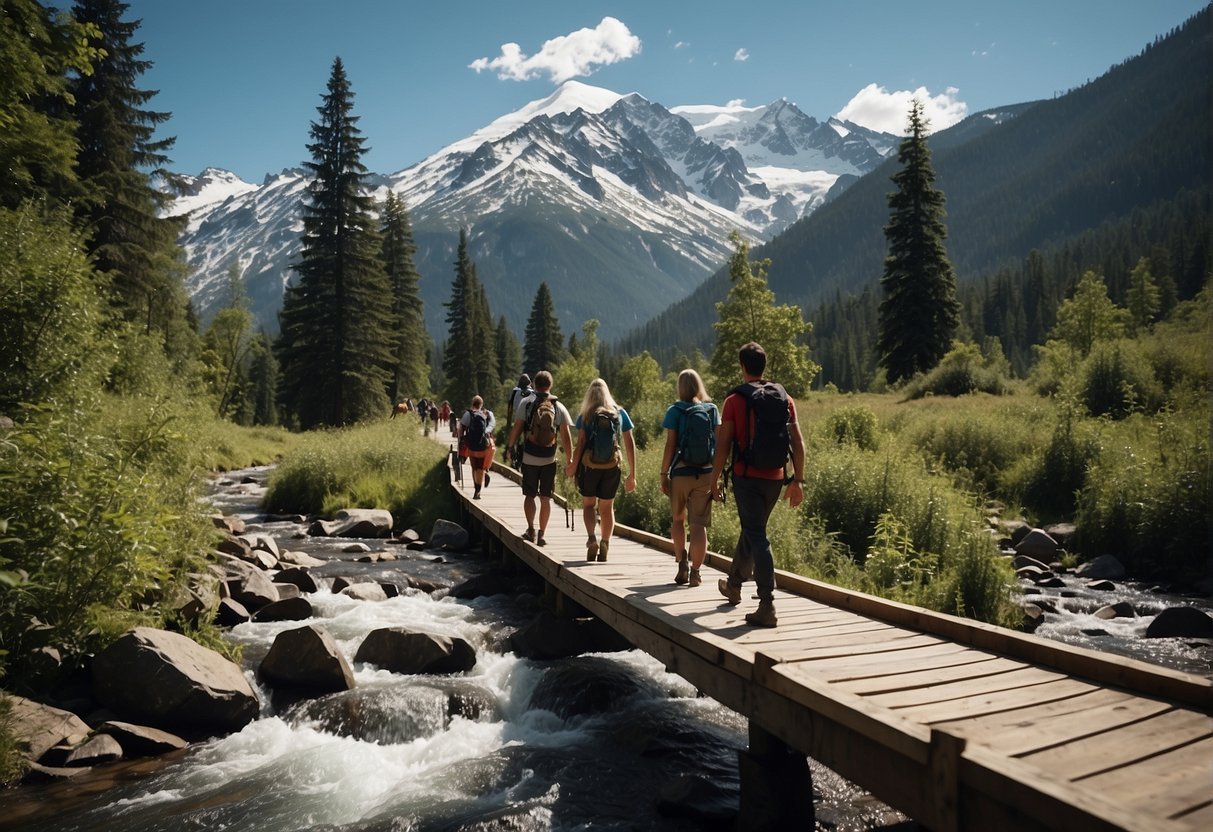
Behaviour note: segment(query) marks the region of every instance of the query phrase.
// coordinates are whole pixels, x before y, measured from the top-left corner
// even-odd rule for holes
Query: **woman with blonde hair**
[[[605,562],[614,525],[613,503],[622,477],[620,445],[626,450],[628,471],[624,485],[627,492],[635,490],[635,446],[632,434],[633,423],[627,412],[615,402],[604,379],[595,378],[588,387],[575,426],[577,437],[575,450],[566,468],[566,475],[574,475],[583,500],[583,515],[587,536],[587,561]],[[595,536],[596,518],[601,518],[601,540]]]
[[[715,432],[720,423],[719,411],[709,398],[701,378],[695,370],[687,368],[679,374],[677,386],[678,400],[667,409],[662,425],[666,432],[666,440],[661,467],[661,486],[663,493],[671,498],[672,525],[671,537],[674,542],[677,571],[674,580],[676,584],[701,585],[700,569],[706,557],[707,545],[707,527],[711,524],[712,494],[711,476],[716,444]],[[688,551],[686,525],[690,524],[690,543]]]

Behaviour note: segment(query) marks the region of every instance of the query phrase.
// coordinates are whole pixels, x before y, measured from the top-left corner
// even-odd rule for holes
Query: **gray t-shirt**
[[[525,442],[525,425],[530,409],[534,403],[536,398],[535,394],[531,394],[520,401],[515,408],[514,415],[514,422],[522,421],[524,426],[521,437]],[[560,447],[559,428],[563,425],[571,425],[572,421],[568,410],[560,400],[554,400],[555,417],[555,423],[557,430],[557,446]],[[556,463],[556,457],[540,457],[523,451],[522,464],[539,466]]]

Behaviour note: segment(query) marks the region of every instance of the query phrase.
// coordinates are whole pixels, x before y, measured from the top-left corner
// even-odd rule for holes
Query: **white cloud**
[[[739,48],[736,52],[734,56],[734,60],[740,62],[744,62],[748,60],[750,56],[747,49],[743,48]]]
[[[742,98],[730,99],[725,106],[728,108],[739,108],[744,106],[746,99]]]
[[[674,49],[680,49],[689,47],[690,43],[680,40],[674,44]]]
[[[501,55],[491,59],[484,57],[478,58],[468,65],[478,73],[485,70],[495,70],[500,80],[528,80],[547,74],[553,83],[558,84],[578,76],[589,76],[599,67],[631,58],[640,52],[641,42],[624,23],[613,17],[607,16],[593,29],[585,28],[546,41],[537,53],[528,57],[517,43],[506,43],[501,46]]]
[[[933,96],[924,86],[912,91],[904,90],[891,92],[873,83],[863,88],[837,113],[836,117],[872,129],[899,135],[904,135],[912,99],[917,99],[923,103],[931,132],[938,132],[962,120],[968,113],[968,105],[957,98],[960,89],[950,86],[942,93]]]

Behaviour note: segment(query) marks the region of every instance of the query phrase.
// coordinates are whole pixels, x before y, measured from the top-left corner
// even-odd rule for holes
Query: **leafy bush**
[[[1183,414],[1163,412],[1152,417],[1135,416],[1126,421],[1093,464],[1077,501],[1077,544],[1086,555],[1115,554],[1134,574],[1192,580],[1202,577],[1208,570],[1209,542],[1213,533],[1210,518],[1211,493],[1210,444],[1208,430],[1210,412],[1206,401],[1205,407]]]
[[[1076,503],[1076,495],[1086,482],[1089,467],[1099,454],[1099,443],[1096,427],[1083,423],[1073,403],[1064,402],[1060,408],[1057,422],[1046,445],[1023,460],[1010,471],[1005,480],[1007,493],[1043,517],[1058,518],[1071,516]]]
[[[11,713],[11,701],[0,691],[0,786],[13,781],[24,769],[26,764],[10,727]]]
[[[1004,484],[1008,472],[1021,460],[1030,456],[1035,445],[1039,441],[1037,425],[1045,407],[1037,404],[1030,408],[1009,404],[990,411],[973,410],[959,411],[952,409],[931,413],[929,418],[916,419],[904,429],[904,436],[913,446],[921,450],[929,462],[937,462],[955,475],[959,484],[973,491],[989,495],[1005,493]]]
[[[7,650],[15,688],[37,684],[32,658],[38,648],[48,644],[60,649],[68,663],[107,643],[109,639],[138,622],[162,627],[167,618],[161,602],[173,596],[192,572],[200,571],[216,534],[199,501],[200,472],[194,463],[194,442],[181,428],[190,417],[182,404],[154,400],[99,400],[91,410],[36,409],[0,439],[0,518],[7,518],[7,533],[0,542],[0,565],[23,579],[0,594],[0,649]]]
[[[1004,360],[1000,362],[987,359],[977,344],[956,342],[937,366],[924,376],[917,377],[906,386],[904,391],[907,401],[929,395],[959,396],[979,392],[1002,395],[1009,391]]]
[[[1152,368],[1135,342],[1128,341],[1096,342],[1078,373],[1078,382],[1082,401],[1090,415],[1123,418],[1133,411],[1154,412],[1161,406],[1163,401],[1162,390],[1155,377]]]
[[[877,417],[871,409],[862,405],[840,407],[827,416],[822,427],[822,434],[827,440],[831,439],[838,444],[851,444],[865,450],[874,450],[879,444],[879,426]]]

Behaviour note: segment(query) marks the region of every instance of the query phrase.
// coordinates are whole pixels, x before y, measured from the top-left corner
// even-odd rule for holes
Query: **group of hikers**
[[[390,418],[416,411],[422,423],[423,427],[428,428],[431,422],[435,432],[440,424],[447,424],[451,433],[456,434],[457,421],[449,402],[444,400],[440,404],[421,397],[415,405],[410,398],[406,398],[394,406]]]
[[[730,483],[741,527],[729,575],[718,580],[718,590],[730,605],[741,604],[741,585],[752,577],[757,584],[758,608],[744,617],[751,626],[776,627],[773,556],[766,529],[769,517],[786,485],[786,497],[793,509],[803,501],[804,449],[794,402],[780,384],[764,379],[766,353],[755,341],[741,347],[738,357],[744,383],[729,392],[720,411],[709,399],[701,377],[694,369],[683,370],[678,376],[677,398],[664,415],[665,442],[660,471],[662,492],[671,499],[672,537],[677,565],[674,583],[699,587],[714,501],[723,502]],[[564,454],[566,476],[574,477],[582,499],[587,562],[607,562],[614,525],[613,503],[621,483],[627,493],[636,489],[634,424],[626,410],[615,401],[604,379],[595,379],[585,392],[576,419],[552,392],[553,376],[545,369],[531,378],[523,373],[508,400],[511,426],[505,446],[506,460],[521,471],[526,529],[522,539],[544,547],[560,450]],[[489,483],[488,470],[495,455],[495,417],[478,394],[458,421],[459,453],[470,461],[475,500]]]

